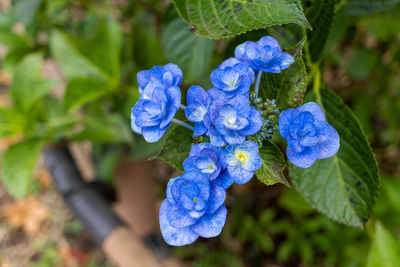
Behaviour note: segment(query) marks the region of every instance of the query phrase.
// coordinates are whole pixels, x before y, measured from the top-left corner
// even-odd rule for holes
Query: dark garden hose
[[[51,173],[56,187],[59,192],[74,213],[84,224],[98,244],[102,245],[104,240],[112,231],[126,224],[121,219],[111,208],[111,203],[115,201],[115,195],[113,191],[110,187],[99,180],[95,180],[91,182],[85,182],[82,177],[68,149],[64,146],[50,146],[45,148],[43,152],[45,164]],[[143,239],[144,244],[160,259],[165,259],[170,255],[167,247],[158,233],[152,233]]]
[[[86,183],[83,179],[74,162],[71,155],[66,147],[53,146],[45,148],[43,153],[46,166],[51,173],[57,189],[77,217],[82,221],[98,244],[102,244],[104,239],[115,229],[123,225],[123,221],[115,214],[110,205],[100,193],[97,189],[96,183]]]

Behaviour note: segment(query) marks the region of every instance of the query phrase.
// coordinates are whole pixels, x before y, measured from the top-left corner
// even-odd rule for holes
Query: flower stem
[[[185,105],[181,104],[180,103],[180,107],[182,110],[186,110],[187,107]]]
[[[172,119],[172,123],[173,122],[177,124],[187,128],[193,131],[194,129],[193,127],[186,123],[176,119]]]
[[[318,67],[315,68],[317,68],[315,73],[313,86],[313,90],[315,94],[317,99],[317,103],[322,107],[322,100],[320,91],[321,83],[321,73]]]
[[[259,88],[261,80],[262,74],[263,73],[260,69],[257,76],[257,77],[255,89],[255,97],[257,100],[258,96]]]

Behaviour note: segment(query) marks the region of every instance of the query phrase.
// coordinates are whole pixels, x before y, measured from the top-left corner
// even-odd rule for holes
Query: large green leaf
[[[178,17],[167,24],[164,28],[162,38],[163,49],[168,60],[179,65],[182,69],[185,76],[185,82],[195,82],[209,71],[215,41],[206,38],[200,37],[188,31],[188,26],[182,19]]]
[[[284,109],[297,106],[301,104],[306,88],[306,69],[302,57],[302,49],[305,42],[305,38],[293,48],[287,51],[294,56],[295,62],[291,66],[280,73],[263,73],[261,84],[261,90],[260,95],[266,98],[275,99],[276,97],[278,107],[283,110]]]
[[[78,108],[85,104],[98,98],[108,93],[109,92],[109,88],[105,82],[94,79],[88,78],[77,78],[70,81],[67,86],[64,98],[64,105],[69,109],[73,109]]]
[[[29,120],[25,114],[26,113],[22,113],[14,108],[10,109],[0,107],[0,138],[13,136],[23,133],[25,124],[26,124],[27,120]]]
[[[238,35],[245,32],[266,27],[291,23],[295,23],[310,28],[310,25],[304,15],[298,0],[172,0],[180,15],[191,25],[194,32],[201,36],[218,39]]]
[[[86,115],[84,118],[84,122],[83,129],[78,133],[71,137],[70,138],[77,141],[89,140],[90,141],[100,143],[115,143],[119,142],[130,143],[132,142],[132,133],[127,122],[120,115],[116,114],[111,114],[105,106],[100,105],[97,103],[87,107],[86,111]]]
[[[312,26],[313,30],[307,32],[307,45],[309,54],[312,62],[317,62],[324,50],[325,44],[329,34],[332,22],[334,18],[335,12],[335,2],[337,1],[331,0],[328,1],[324,0],[314,0],[311,5],[306,11],[306,16]]]
[[[345,5],[343,6],[342,10],[345,14],[350,15],[363,15],[375,13],[380,12],[391,9],[400,3],[400,0],[347,0]]]
[[[94,30],[93,36],[86,40],[79,42],[78,47],[82,54],[86,56],[93,63],[114,79],[114,83],[119,82],[120,63],[119,62],[122,38],[122,34],[119,23],[110,16],[110,17],[101,20]]]
[[[183,171],[183,162],[189,155],[190,150],[194,140],[193,141],[192,132],[188,129],[181,126],[176,126],[168,135],[164,144],[160,151],[159,156],[170,165],[175,168],[179,170]]]
[[[72,39],[59,31],[56,31],[52,33],[50,41],[50,47],[53,54],[63,73],[68,79],[81,78],[85,78],[89,77],[94,78],[105,81],[108,77],[108,75],[92,62],[80,51],[76,47]],[[104,51],[105,55],[109,51]]]
[[[26,111],[37,101],[49,92],[54,86],[56,82],[49,80],[45,80],[41,78],[42,64],[42,56],[39,54],[30,54],[23,59],[16,67],[13,74],[13,81],[10,87],[11,95],[17,107],[21,108],[21,110]]]
[[[372,241],[372,245],[369,252],[367,259],[367,267],[379,267],[383,266],[388,267],[395,267],[399,265],[400,259],[400,242],[379,222],[375,222],[375,230],[374,237]]]
[[[329,158],[317,160],[311,167],[303,169],[290,164],[290,172],[294,186],[312,206],[330,218],[337,221],[348,225],[357,226],[361,226],[367,221],[371,214],[379,189],[380,180],[376,161],[359,123],[349,108],[345,105],[341,99],[332,92],[328,90],[321,90],[320,95],[313,94],[308,100],[317,102],[324,109],[327,121],[337,130],[340,138],[340,148],[337,154]]]
[[[287,185],[285,186],[290,186],[285,177],[283,171],[286,167],[286,162],[282,153],[280,149],[273,143],[267,140],[265,140],[262,145],[259,151],[259,154],[262,160],[262,165],[260,169],[255,173],[256,177],[262,182],[267,185],[272,185],[277,183],[281,183]]]
[[[31,176],[38,157],[40,153],[43,146],[43,142],[39,140],[32,139],[30,140],[25,140],[19,143],[13,145],[8,148],[4,154],[2,160],[2,171],[1,169],[2,179],[3,183],[9,193],[15,197],[22,197],[26,196],[29,190],[29,186],[31,181]]]
[[[34,25],[34,20],[37,13],[39,7],[43,0],[14,0],[13,3],[13,13],[15,20],[19,21],[23,23],[27,26],[32,26],[33,23]]]

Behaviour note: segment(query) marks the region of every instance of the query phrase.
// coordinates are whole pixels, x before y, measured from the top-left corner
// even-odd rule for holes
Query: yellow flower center
[[[208,167],[209,170],[213,170],[214,168],[214,166],[210,164]]]
[[[193,202],[196,203],[198,202],[198,198],[196,197],[194,197]]]
[[[247,161],[247,157],[241,152],[239,152],[238,156],[237,156],[239,160],[243,163]]]
[[[235,81],[231,81],[230,84],[231,85],[233,86],[235,83]]]

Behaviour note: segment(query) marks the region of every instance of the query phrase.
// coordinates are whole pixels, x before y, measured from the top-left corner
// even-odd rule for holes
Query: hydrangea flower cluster
[[[166,198],[161,205],[159,218],[162,235],[167,243],[174,246],[182,246],[194,242],[199,236],[208,238],[219,235],[225,223],[227,212],[224,202],[227,190],[233,183],[242,184],[247,183],[262,164],[262,160],[258,153],[262,140],[271,139],[273,132],[277,127],[279,112],[274,100],[263,100],[257,96],[262,72],[279,73],[295,61],[292,56],[284,52],[273,37],[262,37],[258,42],[245,42],[236,48],[234,58],[229,58],[212,71],[210,78],[213,87],[207,90],[195,84],[187,90],[186,106],[181,104],[181,92],[179,88],[182,82],[182,71],[174,64],[153,67],[152,69],[139,72],[137,76],[141,97],[132,109],[131,118],[132,131],[142,135],[149,143],[158,141],[173,122],[193,130],[193,135],[207,142],[193,144],[188,157],[183,163],[184,173],[180,176],[170,180],[167,187]],[[317,108],[315,103],[310,103],[295,109],[286,110],[279,116],[279,129],[282,136],[288,140],[289,146],[287,152],[289,160],[299,166],[310,166],[316,159],[327,157],[337,152],[338,137],[336,132],[325,120],[322,110]],[[187,119],[193,126],[174,118],[179,108],[183,109]],[[250,88],[257,75],[254,92],[250,93]]]
[[[308,168],[318,159],[328,158],[336,154],[339,149],[339,136],[336,130],[329,124],[326,121],[324,113],[319,105],[313,102],[309,102],[295,109],[287,109],[280,114],[279,121],[279,131],[282,137],[287,139],[288,145],[286,152],[288,159],[295,165],[302,168]]]

